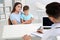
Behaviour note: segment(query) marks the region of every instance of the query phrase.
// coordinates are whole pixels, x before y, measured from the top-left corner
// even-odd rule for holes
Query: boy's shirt
[[[28,14],[27,17],[23,12],[21,15],[21,19],[24,20],[29,20],[34,17],[33,16],[32,14]]]

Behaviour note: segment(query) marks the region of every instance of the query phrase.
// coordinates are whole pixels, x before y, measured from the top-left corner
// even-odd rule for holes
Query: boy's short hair
[[[47,16],[51,16],[57,19],[58,18],[60,17],[60,3],[56,2],[53,2],[51,3],[46,6],[46,13],[49,15]]]
[[[29,6],[25,5],[23,8],[23,11],[28,10],[29,10]]]

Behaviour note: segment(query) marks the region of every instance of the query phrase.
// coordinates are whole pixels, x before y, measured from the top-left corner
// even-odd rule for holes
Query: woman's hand
[[[17,21],[16,20],[12,20],[12,24],[15,25],[17,24]]]
[[[31,40],[31,36],[29,35],[24,35],[23,39],[26,40]]]

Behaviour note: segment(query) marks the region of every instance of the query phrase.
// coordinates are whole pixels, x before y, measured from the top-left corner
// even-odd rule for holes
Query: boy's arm
[[[23,23],[26,24],[31,24],[34,19],[34,18],[29,19],[31,20],[27,20]]]
[[[35,19],[33,18],[29,19],[31,20],[27,20],[25,21],[21,19],[22,24],[28,24],[33,23],[31,22]]]
[[[21,18],[21,23],[23,24],[27,23],[22,19]]]
[[[26,20],[25,23],[26,24],[31,24],[34,19],[33,15],[29,15],[31,16],[31,19],[30,20]]]
[[[29,24],[30,23],[27,19],[27,21],[22,20],[21,23],[24,24]]]
[[[27,20],[27,24],[33,23],[31,22],[35,19],[33,18],[29,19],[31,20]]]
[[[24,24],[28,24],[28,21],[23,21],[25,20],[21,19],[21,23]]]

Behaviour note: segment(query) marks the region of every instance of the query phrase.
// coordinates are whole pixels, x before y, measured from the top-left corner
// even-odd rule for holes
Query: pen
[[[40,30],[42,26],[41,26],[37,29]]]

